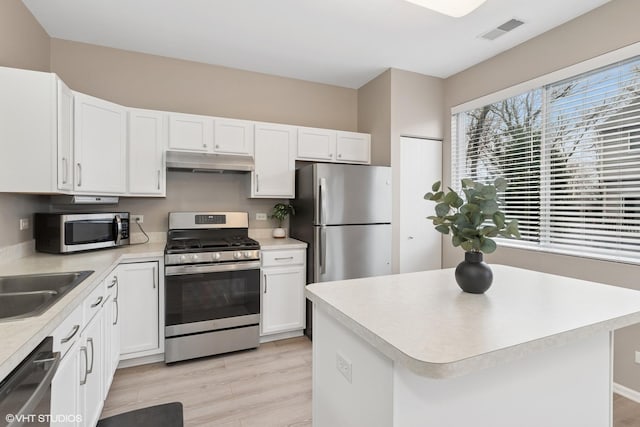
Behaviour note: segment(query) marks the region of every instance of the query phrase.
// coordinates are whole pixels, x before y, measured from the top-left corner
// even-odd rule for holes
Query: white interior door
[[[424,200],[424,194],[431,190],[431,186],[434,182],[442,179],[442,141],[407,137],[401,137],[400,146],[401,155],[400,174],[400,273],[437,269],[441,268],[441,234],[436,231],[427,217],[434,213],[434,206],[432,202]]]

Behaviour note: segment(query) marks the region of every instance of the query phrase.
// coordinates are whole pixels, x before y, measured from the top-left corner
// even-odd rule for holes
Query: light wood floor
[[[180,401],[184,407],[185,426],[256,427],[311,427],[311,343],[304,337],[263,344],[259,349],[168,365],[161,363],[117,370],[102,416],[105,417],[132,410],[159,404]],[[614,394],[614,427],[640,427],[640,404]]]

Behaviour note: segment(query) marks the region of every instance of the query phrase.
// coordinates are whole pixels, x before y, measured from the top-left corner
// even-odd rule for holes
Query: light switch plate
[[[19,221],[19,230],[21,231],[26,230],[30,228],[30,223],[29,218],[21,218]]]
[[[261,220],[266,221],[267,219],[267,214],[265,213],[256,213],[256,220]]]

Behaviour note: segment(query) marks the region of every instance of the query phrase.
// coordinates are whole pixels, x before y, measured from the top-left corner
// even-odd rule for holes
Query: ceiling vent
[[[479,37],[489,40],[494,40],[503,35],[524,24],[524,22],[516,19],[512,19],[493,29]]]

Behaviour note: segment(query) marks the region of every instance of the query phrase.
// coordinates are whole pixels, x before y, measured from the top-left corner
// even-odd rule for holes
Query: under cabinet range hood
[[[216,172],[220,173],[227,172],[250,172],[254,170],[254,161],[252,157],[244,156],[202,153],[194,153],[175,151],[170,150],[166,152],[166,165],[169,170],[189,170],[193,172]]]
[[[119,202],[119,196],[95,196],[73,195],[54,195],[56,196],[51,196],[50,200],[53,205],[117,205]]]

